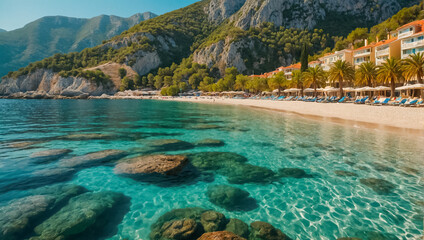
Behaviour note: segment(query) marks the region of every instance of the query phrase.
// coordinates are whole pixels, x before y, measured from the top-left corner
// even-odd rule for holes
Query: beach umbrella
[[[308,89],[304,89],[305,94],[306,93],[309,93],[314,92],[314,89],[310,88],[306,88]]]
[[[379,86],[374,89],[377,91],[389,91],[392,89],[389,87],[383,86]]]
[[[408,86],[407,85],[408,89],[424,89],[424,84],[416,84]]]
[[[350,87],[343,88],[343,91],[348,92],[352,92],[357,91],[353,88],[351,87]]]
[[[336,92],[340,90],[338,88],[330,87],[326,87],[326,89],[325,87],[323,91],[326,92]]]

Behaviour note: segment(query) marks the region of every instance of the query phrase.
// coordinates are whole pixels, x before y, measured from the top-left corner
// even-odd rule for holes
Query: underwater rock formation
[[[254,209],[258,207],[255,199],[249,197],[250,193],[241,189],[235,187],[224,185],[219,185],[215,186],[208,187],[207,195],[210,202],[229,211],[249,211]]]
[[[366,179],[360,179],[360,182],[364,185],[370,188],[380,195],[383,195],[391,193],[396,187],[394,184],[388,181],[381,179],[372,178],[368,178]]]
[[[356,173],[343,170],[337,170],[333,172],[338,176],[349,177],[354,177],[359,176]]]
[[[199,240],[246,240],[245,238],[238,236],[235,234],[231,232],[225,231],[221,231],[217,232],[212,232],[203,234],[200,238],[196,239]]]
[[[130,175],[135,174],[150,174],[173,175],[178,175],[181,171],[187,164],[188,160],[185,156],[179,155],[151,155],[147,156],[143,156],[130,159],[126,161],[120,163],[116,165],[115,169],[115,173],[120,174],[126,174]]]
[[[10,240],[17,239],[23,239],[32,229],[38,221],[49,216],[49,214],[53,213],[56,208],[60,207],[72,197],[79,195],[86,191],[85,188],[75,185],[70,185],[59,184],[37,189],[30,191],[33,195],[10,201],[6,206],[0,207],[0,239],[6,239]]]
[[[308,178],[312,177],[312,176],[306,173],[305,170],[297,168],[283,168],[278,170],[279,174],[280,177],[289,178]]]
[[[249,238],[249,240],[286,240],[291,239],[286,235],[281,231],[282,230],[277,229],[270,224],[265,222],[258,221],[250,224],[251,228],[251,232]]]
[[[34,162],[42,164],[44,163],[48,163],[59,159],[71,152],[73,151],[69,149],[50,149],[52,150],[47,150],[34,153],[30,155],[30,157]]]
[[[104,225],[108,221],[107,217],[109,213],[121,203],[127,200],[124,194],[112,192],[100,192],[96,193],[85,193],[70,199],[68,204],[35,228],[34,231],[38,236],[31,238],[31,240],[52,239],[78,239],[77,235],[89,230],[92,227]]]
[[[78,167],[88,167],[95,166],[101,164],[106,163],[117,160],[126,156],[128,154],[124,151],[120,150],[103,150],[105,151],[101,151],[85,154],[87,155],[78,156],[66,159],[64,159],[60,160],[59,165],[63,167],[69,167],[73,168]]]
[[[228,219],[221,213],[210,210],[209,211],[201,208],[187,208],[183,209],[175,209],[162,215],[151,227],[150,239],[155,240],[189,240],[193,239],[210,240],[241,240],[245,239],[254,240],[290,240],[283,232],[275,228],[271,224],[264,222],[252,222],[250,230],[248,225],[239,219]]]
[[[225,145],[225,143],[223,141],[214,139],[205,139],[195,142],[195,146],[198,147],[220,147]]]

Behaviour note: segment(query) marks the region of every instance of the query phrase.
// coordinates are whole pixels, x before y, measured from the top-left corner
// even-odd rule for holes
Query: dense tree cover
[[[136,62],[132,55],[141,50],[147,52],[149,52],[157,50],[164,66],[169,66],[173,62],[180,62],[184,57],[188,57],[193,49],[196,49],[200,44],[216,26],[212,25],[208,20],[203,8],[206,2],[202,1],[191,5],[185,8],[174,11],[141,23],[122,33],[122,34],[107,41],[103,45],[92,48],[88,48],[78,53],[58,54],[38,62],[32,63],[26,67],[22,68],[15,72],[11,72],[6,76],[14,78],[34,72],[35,70],[43,68],[50,69],[54,72],[59,72],[64,71],[69,76],[73,75],[74,70],[96,66],[110,61],[120,63],[124,63],[131,66]],[[175,47],[167,50],[161,48],[161,43],[158,41],[152,41],[148,38],[141,35],[136,37],[136,41],[123,41],[124,45],[117,49],[108,46],[112,43],[119,42],[128,37],[140,33],[149,33],[155,36],[159,35],[172,37],[175,42]]]
[[[335,46],[335,50],[340,50],[345,49],[353,45],[355,49],[364,45],[364,41],[366,38],[370,42],[376,41],[377,39],[382,40],[387,39],[387,35],[401,26],[413,21],[423,19],[424,17],[424,3],[421,4],[406,8],[403,9],[393,16],[385,21],[379,24],[374,26],[370,29],[366,28],[357,28],[350,33],[348,35],[346,38],[340,37],[336,42]]]
[[[323,30],[316,29],[312,31],[296,29],[289,29],[282,27],[277,27],[271,23],[264,23],[258,27],[253,27],[246,31],[239,28],[235,27],[230,23],[218,27],[202,44],[200,48],[208,46],[212,44],[228,38],[232,41],[238,41],[250,38],[254,43],[254,47],[253,51],[248,47],[241,50],[242,57],[247,68],[249,74],[258,74],[262,72],[271,70],[281,66],[281,59],[293,59],[293,62],[297,62],[300,58],[303,45],[304,42],[310,53],[315,54],[320,52],[324,49],[334,46],[334,42],[330,35],[324,33]],[[265,59],[265,61],[258,61],[258,59]]]

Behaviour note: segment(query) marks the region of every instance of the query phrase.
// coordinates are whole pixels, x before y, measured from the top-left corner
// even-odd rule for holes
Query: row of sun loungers
[[[334,96],[332,97],[306,97],[284,96],[276,97],[278,96],[264,97],[255,96],[248,99],[257,99],[279,101],[301,101],[308,102],[331,103],[349,103],[362,104],[375,105],[402,106],[406,107],[410,106],[419,107],[424,107],[423,99],[413,98],[404,98],[400,97],[392,99],[388,97],[376,97],[371,100],[368,96],[362,97],[358,97],[354,99],[347,97],[338,98]]]

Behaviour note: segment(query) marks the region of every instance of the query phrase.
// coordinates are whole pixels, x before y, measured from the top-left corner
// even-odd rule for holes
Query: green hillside
[[[42,18],[28,24],[22,28],[13,31],[3,32],[0,35],[0,71],[0,75],[4,75],[10,71],[14,71],[28,64],[45,58],[51,56],[56,53],[65,53],[78,51],[101,44],[102,41],[110,38],[123,32],[141,21],[154,17],[155,15],[151,13],[145,13],[143,14],[137,14],[129,18],[125,18],[104,15],[89,19],[81,19],[58,16]]]
[[[150,87],[159,88],[165,86],[176,86],[185,85],[195,88],[202,82],[216,82],[223,74],[222,66],[217,63],[211,66],[193,63],[193,55],[201,51],[221,42],[226,46],[236,43],[241,43],[234,54],[240,55],[247,69],[241,73],[246,74],[258,74],[273,70],[283,64],[290,64],[299,60],[302,46],[305,42],[311,55],[318,55],[335,47],[336,43],[341,46],[346,40],[339,36],[332,36],[321,29],[305,30],[291,28],[277,27],[270,23],[265,23],[260,26],[244,30],[234,26],[232,22],[227,20],[220,24],[216,24],[208,19],[208,15],[204,10],[210,0],[205,0],[186,7],[140,23],[98,46],[81,51],[67,54],[59,54],[31,64],[12,73],[7,76],[12,78],[28,74],[38,69],[50,69],[64,77],[71,76],[83,76],[82,68],[94,67],[107,62],[116,62],[133,67],[138,61],[151,53],[159,55],[160,63],[156,68],[152,68],[148,71],[137,71],[141,75],[140,79],[134,79],[139,87]],[[394,22],[400,24],[411,19],[418,19],[423,5],[419,5],[400,11],[397,15],[381,24],[390,24],[395,28]],[[356,26],[347,27],[341,24],[340,29],[334,29],[342,33],[352,31]],[[151,59],[144,59],[144,63]]]

